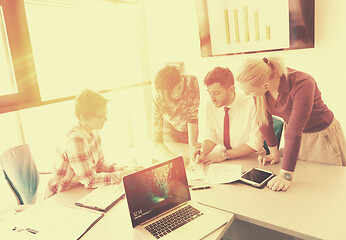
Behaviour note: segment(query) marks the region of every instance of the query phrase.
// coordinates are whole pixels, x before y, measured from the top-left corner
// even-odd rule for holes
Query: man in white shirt
[[[219,162],[226,160],[242,157],[258,151],[262,148],[263,144],[257,121],[255,104],[252,97],[243,95],[245,94],[235,90],[233,73],[227,68],[217,67],[208,73],[204,80],[206,86],[211,99],[206,106],[206,136],[201,148],[194,153],[198,162],[207,164]],[[219,148],[214,148],[218,145],[222,146]]]

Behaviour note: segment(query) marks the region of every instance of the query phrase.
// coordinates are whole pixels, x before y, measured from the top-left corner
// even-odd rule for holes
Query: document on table
[[[106,212],[118,202],[125,196],[125,193],[122,182],[119,184],[109,185],[96,188],[85,196],[80,199],[76,202],[75,203],[76,206],[84,207],[100,211]]]
[[[11,216],[16,214],[15,207],[16,206],[11,206],[0,210],[0,222]]]
[[[204,171],[204,164],[200,163],[196,163],[193,167],[191,163],[186,169],[187,179],[190,180],[199,180],[203,179],[203,181],[206,177]]]
[[[210,164],[207,171],[206,178],[206,182],[210,184],[217,184],[228,183],[236,181],[240,179],[241,177],[241,165],[239,164],[218,163],[217,163],[215,164]]]
[[[94,225],[98,220],[102,218],[104,214],[96,211],[76,207],[66,206],[43,202],[43,203],[32,206],[23,211],[16,214],[1,222],[0,225],[1,238],[8,240],[25,240],[36,239],[45,240],[49,239],[58,240],[62,239],[67,240],[74,240],[78,239]]]

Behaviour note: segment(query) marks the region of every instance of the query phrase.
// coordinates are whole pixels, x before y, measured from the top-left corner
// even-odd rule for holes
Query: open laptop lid
[[[182,156],[174,159],[155,165],[135,173],[128,175],[123,178],[124,187],[128,204],[131,219],[133,227],[135,227],[148,220],[180,204],[191,200],[183,159]]]

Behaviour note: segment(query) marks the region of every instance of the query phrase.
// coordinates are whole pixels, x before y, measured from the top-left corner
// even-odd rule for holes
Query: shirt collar
[[[94,137],[93,130],[90,134],[83,128],[79,122],[76,125],[75,123],[75,128],[78,129],[78,130],[83,137],[89,140],[93,138]]]
[[[236,89],[235,90],[235,97],[232,103],[226,106],[223,107],[227,107],[231,109],[233,108],[237,108],[239,105],[244,99],[245,95],[241,92]]]

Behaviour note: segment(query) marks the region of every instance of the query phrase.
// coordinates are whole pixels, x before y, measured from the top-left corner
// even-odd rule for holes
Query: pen
[[[12,230],[18,232],[20,232],[24,230],[30,233],[35,234],[39,231],[29,228],[24,228],[26,229],[22,228],[13,227]]]
[[[26,228],[25,230],[33,234],[35,234],[39,231],[29,228]]]
[[[203,186],[199,187],[192,187],[191,190],[197,190],[210,189],[210,186]]]

